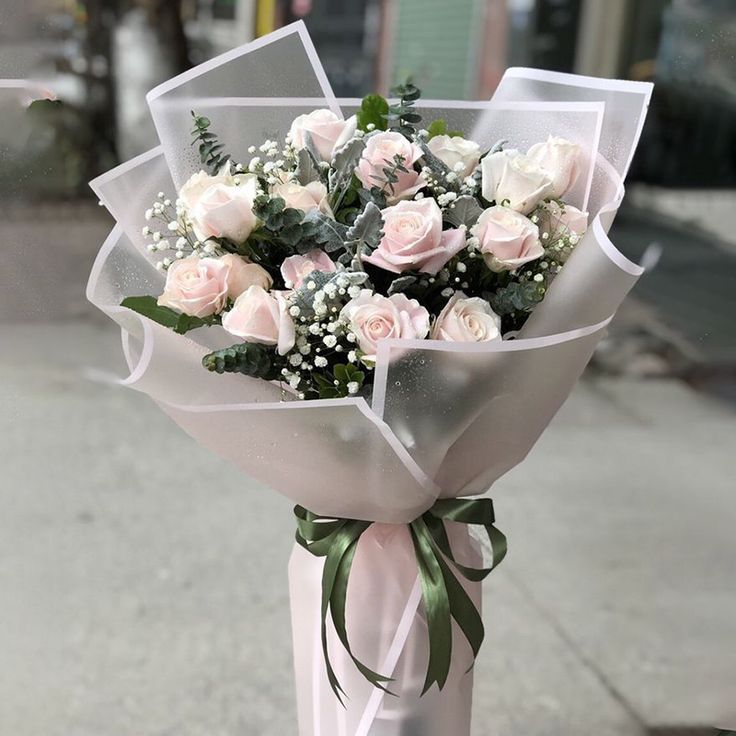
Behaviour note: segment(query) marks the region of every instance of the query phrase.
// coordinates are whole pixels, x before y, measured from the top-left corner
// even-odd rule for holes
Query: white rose
[[[494,271],[513,270],[530,261],[541,257],[545,251],[540,241],[538,227],[525,216],[509,208],[497,205],[485,210],[471,230],[471,234],[479,239],[481,252],[488,267]]]
[[[293,321],[288,312],[288,305],[283,295],[277,292],[270,293],[257,285],[252,285],[237,298],[231,310],[222,316],[222,326],[228,332],[249,342],[272,346],[276,346],[279,354],[284,355],[295,345],[295,329]]]
[[[216,175],[209,175],[205,171],[201,170],[190,177],[181,188],[179,194],[179,198],[189,211],[193,208],[207,189],[216,184],[224,184],[229,186],[233,186],[240,183],[245,183],[252,175],[239,174],[235,175],[231,174],[230,165],[230,160],[220,170]]]
[[[561,235],[575,234],[579,239],[584,235],[587,229],[589,213],[566,203],[562,207],[556,202],[549,202],[539,212],[539,223],[541,231],[549,233],[550,238]]]
[[[430,139],[427,144],[431,152],[461,177],[469,176],[478,164],[480,157],[480,148],[477,143],[459,136],[438,135]],[[455,167],[461,163],[463,168],[459,171]]]
[[[526,214],[532,210],[538,202],[552,193],[552,181],[545,171],[533,160],[516,150],[511,149],[489,154],[481,161],[482,175],[482,194],[485,199],[501,204],[502,202],[513,210]]]
[[[253,203],[256,195],[257,179],[253,176],[238,186],[219,183],[212,185],[203,192],[189,214],[197,238],[204,241],[210,238],[226,238],[238,243],[244,242],[258,223],[253,210]]]
[[[551,195],[555,197],[561,197],[574,185],[581,172],[582,166],[581,151],[579,146],[563,138],[550,135],[546,142],[533,145],[528,152],[528,157],[534,161],[545,171],[552,181]]]
[[[488,302],[478,297],[468,297],[462,292],[456,292],[448,302],[438,317],[433,327],[431,337],[436,340],[464,342],[483,342],[501,339],[501,319],[492,309]]]
[[[270,289],[273,284],[273,280],[269,273],[261,266],[251,262],[247,259],[235,254],[227,254],[218,259],[229,267],[226,277],[227,293],[229,298],[234,300],[252,285],[257,285],[266,290]]]
[[[300,115],[292,122],[289,132],[289,137],[292,145],[297,149],[305,148],[305,133],[309,134],[316,150],[324,161],[331,161],[333,154],[353,137],[357,127],[357,120],[355,116],[345,120],[339,117],[329,109],[319,109],[306,114]]]
[[[274,185],[271,189],[271,196],[283,198],[287,207],[298,209],[306,213],[313,210],[318,210],[332,217],[332,212],[327,200],[327,190],[324,184],[318,181],[313,181],[304,186],[294,182],[287,182]]]

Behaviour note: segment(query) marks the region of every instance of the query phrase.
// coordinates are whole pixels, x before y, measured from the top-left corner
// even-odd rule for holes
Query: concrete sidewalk
[[[0,366],[3,484],[0,529],[0,653],[0,733],[36,736],[264,736],[296,733],[286,573],[293,532],[289,502],[237,473],[194,444],[144,396],[87,380],[82,365],[111,371],[121,366],[115,327],[79,321],[49,325],[0,325]],[[736,612],[733,465],[734,414],[672,381],[595,380],[590,375],[578,388],[528,459],[494,488],[499,524],[510,536],[510,556],[485,585],[484,614],[488,635],[477,666],[474,736],[636,736],[676,726],[726,725],[724,709],[736,699]],[[268,546],[266,558],[253,552]]]

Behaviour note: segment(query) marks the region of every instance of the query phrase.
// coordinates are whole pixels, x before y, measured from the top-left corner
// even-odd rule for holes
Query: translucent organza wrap
[[[142,214],[159,191],[173,194],[200,165],[190,142],[191,110],[206,116],[235,160],[247,159],[247,148],[269,138],[283,139],[295,115],[325,106],[347,117],[360,101],[335,99],[303,23],[297,23],[210,61],[153,89],[147,98],[162,145],[95,179],[90,185],[118,222],[94,262],[87,297],[120,325],[130,375],[120,383],[150,395],[185,432],[247,473],[318,515],[377,521],[360,540],[348,591],[348,628],[355,653],[370,667],[395,678],[393,699],[363,680],[333,642],[330,652],[349,698],[342,709],[326,683],[319,636],[320,560],[295,547],[290,566],[300,736],[387,736],[468,734],[472,680],[470,651],[457,636],[452,674],[444,690],[418,696],[426,667],[426,637],[413,552],[405,526],[441,498],[481,494],[526,455],[573,388],[616,309],[643,271],[614,248],[607,234],[624,194],[623,181],[638,141],[651,92],[650,84],[595,79],[528,69],[508,69],[491,102],[419,101],[429,119],[439,116],[484,146],[505,138],[509,146],[524,150],[553,133],[578,143],[585,152],[585,171],[565,201],[591,213],[591,225],[544,299],[515,339],[488,343],[384,340],[379,346],[372,405],[362,398],[298,401],[275,384],[239,375],[209,373],[200,366],[204,354],[233,342],[220,327],[200,329],[181,336],[118,305],[125,296],[161,293],[164,276],[156,270],[141,233]],[[450,525],[455,555],[470,560],[481,554],[463,526]],[[479,583],[467,587],[479,606]]]

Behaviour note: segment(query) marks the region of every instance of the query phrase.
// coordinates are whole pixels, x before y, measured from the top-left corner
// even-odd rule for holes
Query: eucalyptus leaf
[[[467,195],[462,195],[453,202],[453,207],[445,209],[442,216],[444,220],[456,227],[464,225],[469,229],[475,224],[482,213],[483,209],[479,204],[474,196]]]
[[[221,374],[226,372],[242,374],[267,380],[274,380],[279,377],[278,367],[274,366],[275,351],[263,345],[255,343],[239,343],[226,348],[215,351],[204,356],[201,363],[207,370]]]

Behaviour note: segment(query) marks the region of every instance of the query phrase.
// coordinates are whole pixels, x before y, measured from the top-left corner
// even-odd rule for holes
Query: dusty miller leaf
[[[313,235],[310,228],[311,238],[317,243],[323,246],[325,251],[332,252],[344,247],[344,242],[347,236],[348,227],[338,222],[318,210],[312,210],[306,214],[304,223],[313,223],[314,229]]]
[[[450,168],[432,153],[424,141],[420,141],[419,143],[423,153],[422,158],[425,165],[429,167],[433,174],[438,178],[445,181],[446,174],[450,172]]]
[[[349,228],[346,235],[346,242],[349,248],[353,250],[356,254],[360,252],[366,247],[371,250],[375,249],[378,245],[382,236],[382,227],[383,223],[380,209],[372,202],[368,202],[364,210],[356,219],[352,227]]]
[[[503,150],[505,145],[509,142],[507,141],[509,140],[501,139],[495,143],[489,151],[489,155]]]
[[[464,225],[469,229],[475,224],[482,213],[483,209],[478,203],[474,196],[464,195],[457,198],[453,203],[454,207],[448,208],[443,212],[443,219],[456,227]]]
[[[298,181],[303,187],[311,182],[321,180],[321,173],[317,162],[312,154],[305,148],[298,150],[297,157],[297,165],[295,174]]]
[[[417,276],[408,275],[407,276],[403,276],[393,280],[389,286],[387,291],[388,297],[394,294],[403,292],[411,286],[417,281]]]
[[[334,154],[329,177],[329,187],[331,194],[331,204],[336,212],[352,181],[354,170],[358,163],[365,147],[365,140],[358,138],[354,138]]]

